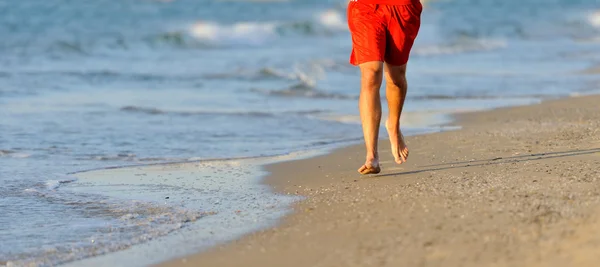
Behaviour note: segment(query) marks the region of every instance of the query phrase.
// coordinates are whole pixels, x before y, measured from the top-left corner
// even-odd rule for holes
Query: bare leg
[[[381,116],[381,103],[379,90],[382,82],[383,66],[382,62],[375,61],[360,64],[361,76],[361,89],[359,101],[359,108],[363,131],[366,149],[366,162],[358,171],[362,174],[375,174],[380,172],[378,149],[378,139]]]
[[[388,104],[389,114],[386,125],[391,144],[392,153],[395,159],[396,163],[401,164],[407,161],[409,151],[400,129],[400,119],[407,92],[406,68],[406,64],[401,66],[394,66],[387,64],[385,66],[386,88],[386,96]]]

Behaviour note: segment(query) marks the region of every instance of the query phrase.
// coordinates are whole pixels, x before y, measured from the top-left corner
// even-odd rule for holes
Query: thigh
[[[387,11],[386,12],[389,17],[389,21],[387,27],[387,38],[385,59],[386,63],[397,66],[404,65],[408,62],[410,52],[420,29],[422,6],[419,2],[414,4],[391,6],[386,6]]]
[[[377,61],[384,61],[385,57],[387,41],[387,31],[384,19],[379,9],[379,5],[373,4],[365,4],[358,1],[351,1],[348,7],[348,23],[352,38],[352,51],[350,63],[354,65],[359,65],[366,62]]]

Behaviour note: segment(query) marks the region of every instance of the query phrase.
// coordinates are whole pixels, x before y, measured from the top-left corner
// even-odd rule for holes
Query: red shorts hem
[[[349,62],[351,65],[358,66],[364,63],[370,62],[374,62],[376,61],[381,62],[385,62],[385,60],[380,58],[376,59],[372,59],[364,58],[359,61],[357,60],[352,60],[352,58]]]
[[[384,62],[390,65],[395,66],[402,66],[407,64],[408,62],[408,58],[404,59],[406,60],[397,61],[387,60],[379,58],[375,59],[364,58],[359,61],[360,60],[356,60],[350,59],[349,63],[352,65],[357,66],[358,66],[364,63],[373,62],[377,61],[380,62]]]

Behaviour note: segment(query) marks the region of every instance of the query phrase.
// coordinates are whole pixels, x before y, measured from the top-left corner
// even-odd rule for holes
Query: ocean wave
[[[63,185],[77,181],[77,178],[71,177],[67,177],[63,175],[57,175],[58,179],[47,180],[47,181],[34,184],[34,185],[23,190],[23,192],[30,193],[35,193],[44,195],[51,192],[56,190]]]
[[[337,10],[330,9],[323,12],[318,15],[318,20],[320,24],[330,29],[343,31],[341,30],[347,30],[347,24],[346,20],[342,14]]]
[[[221,24],[210,21],[200,21],[195,23],[190,26],[187,32],[197,40],[206,45],[210,46],[233,45],[261,45],[280,37],[295,35],[307,36],[330,35],[347,30],[345,19],[339,11],[335,10],[327,10],[317,15],[313,20],[290,22],[240,22],[233,24]],[[175,36],[178,43],[183,44],[185,39],[180,33],[175,32],[166,36]]]
[[[0,150],[0,156],[10,155],[11,154],[15,153],[15,151],[9,150]]]
[[[119,110],[126,112],[138,113],[142,113],[150,115],[159,115],[163,114],[170,115],[189,116],[200,115],[211,115],[234,116],[257,117],[271,117],[276,115],[273,113],[258,111],[195,111],[171,111],[150,107],[129,106],[125,106]]]
[[[319,60],[301,64],[297,64],[287,71],[270,68],[263,68],[256,71],[240,70],[229,73],[207,75],[208,78],[217,79],[237,79],[260,80],[278,79],[282,80],[295,81],[295,83],[287,88],[276,90],[271,90],[259,88],[253,88],[251,91],[267,95],[275,96],[290,97],[324,98],[335,99],[353,99],[357,97],[336,93],[332,93],[326,92],[316,89],[318,80],[322,79],[325,75],[325,69],[333,69],[339,66],[337,63],[331,60]]]
[[[211,43],[226,43],[230,44],[239,43],[254,45],[265,42],[276,35],[276,23],[266,23],[244,22],[231,25],[222,25],[212,22],[208,22],[200,21],[191,26],[190,30],[190,34],[197,39]]]
[[[89,53],[86,51],[86,47],[90,47],[87,45],[81,42],[77,41],[73,41],[59,40],[52,44],[50,48],[51,51],[56,50],[63,52],[77,54],[85,55]]]
[[[20,158],[28,158],[32,155],[31,154],[18,152],[13,150],[0,150],[0,157]]]
[[[429,56],[433,55],[454,54],[464,53],[468,52],[487,51],[503,48],[507,46],[507,42],[505,40],[497,39],[489,39],[467,38],[462,38],[458,40],[449,44],[421,45],[414,48],[413,53],[419,55]]]
[[[227,80],[231,79],[255,81],[260,80],[280,80],[297,81],[314,87],[317,83],[318,80],[322,79],[325,75],[326,70],[334,70],[338,71],[342,69],[341,66],[346,66],[345,61],[343,65],[333,60],[321,59],[303,63],[298,63],[286,68],[265,67],[258,69],[251,69],[241,68],[231,71],[223,73],[218,73],[206,74],[202,76],[205,79],[223,79]]]
[[[169,115],[190,116],[199,115],[222,116],[252,117],[257,118],[275,117],[278,116],[293,115],[300,116],[314,114],[325,112],[324,110],[294,110],[272,111],[268,112],[262,111],[217,111],[213,110],[209,111],[172,111],[149,107],[129,106],[125,106],[119,110],[126,112],[141,113],[151,115],[159,115],[164,114]],[[119,159],[136,158],[135,154],[121,154],[114,156]],[[107,158],[104,160],[110,160],[113,158]]]
[[[257,70],[253,70],[245,69],[241,68],[227,73],[216,73],[208,74],[201,76],[205,79],[218,79],[216,80],[225,79],[248,80],[250,81],[263,80],[277,79],[292,80],[297,79],[297,75],[293,73],[289,73],[269,67],[265,67]]]
[[[63,36],[47,39],[44,43],[37,42],[0,46],[9,52],[13,50],[22,53],[45,53],[55,56],[63,55],[87,57],[99,53],[105,55],[107,51],[131,51],[139,49],[155,49],[165,47],[170,47],[188,49],[208,49],[232,46],[257,46],[267,44],[276,39],[292,36],[328,36],[347,31],[345,17],[341,11],[334,9],[330,9],[317,14],[312,18],[296,21],[269,21],[265,22],[245,21],[234,23],[222,23],[215,21],[198,21],[170,28],[158,29],[154,31],[140,34],[122,35],[118,34],[103,36],[102,40],[91,37],[68,38]]]
[[[252,91],[272,96],[287,97],[297,97],[312,98],[335,99],[355,99],[358,97],[336,93],[332,93],[321,91],[306,83],[300,82],[282,90],[274,90],[256,89],[252,89]]]
[[[67,179],[55,180],[49,180],[45,182],[45,185],[48,190],[54,190],[58,189],[61,185],[66,184],[73,182],[77,180],[76,178],[65,178]]]
[[[182,162],[189,161],[189,159],[183,158],[156,157],[140,157],[135,154],[131,153],[120,153],[118,154],[95,154],[83,156],[76,159],[81,160],[106,161],[121,161],[125,162],[146,163],[151,163],[172,162]]]
[[[39,70],[17,71],[5,71],[6,75],[10,75],[19,79],[42,78],[46,79],[47,78],[64,77],[70,79],[90,81],[96,82],[99,81],[119,81],[152,82],[179,82],[183,81],[193,83],[193,86],[198,88],[203,86],[201,82],[202,75],[190,74],[177,74],[154,72],[132,72],[104,69],[98,69],[96,70],[81,70],[77,71],[73,70]],[[14,90],[18,94],[24,94],[23,90]],[[0,93],[2,94],[4,89],[0,89]],[[2,74],[0,71],[0,78]]]

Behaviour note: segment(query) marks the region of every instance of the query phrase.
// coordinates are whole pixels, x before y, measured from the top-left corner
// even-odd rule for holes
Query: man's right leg
[[[379,90],[382,82],[383,66],[383,62],[377,61],[371,61],[359,65],[361,72],[361,88],[359,100],[359,108],[363,131],[366,149],[366,161],[364,165],[360,167],[358,171],[362,174],[374,174],[380,172],[378,149],[378,140],[381,116],[381,103]]]
[[[387,45],[386,36],[386,20],[380,11],[380,5],[376,4],[366,4],[360,1],[350,1],[348,8],[348,23],[352,38],[353,47],[350,59],[350,63],[359,66],[361,71],[361,88],[359,102],[359,107],[366,149],[366,160],[364,165],[360,167],[358,171],[362,174],[375,174],[380,172],[379,157],[377,149],[381,116],[381,103],[379,91],[383,77],[383,63]]]
[[[391,65],[386,63],[385,67],[386,87],[386,96],[388,104],[389,114],[388,118],[385,124],[390,140],[392,153],[395,159],[396,163],[401,164],[407,161],[409,151],[400,129],[400,119],[407,92],[406,65],[397,66]]]

